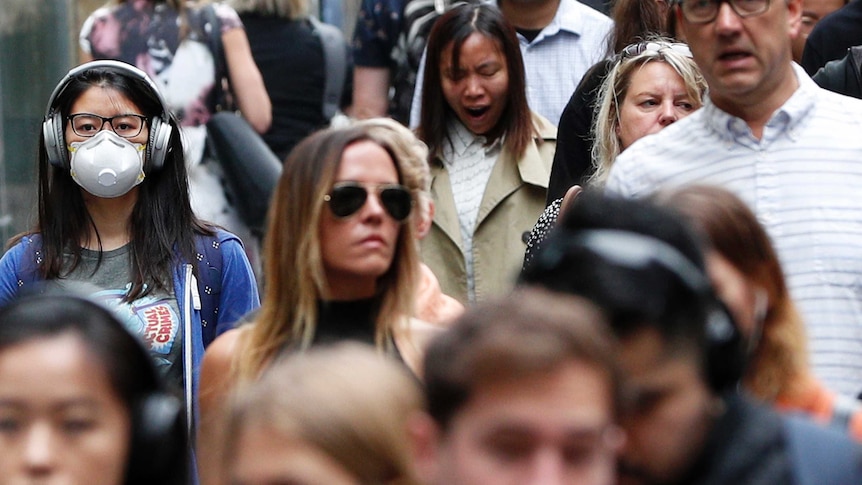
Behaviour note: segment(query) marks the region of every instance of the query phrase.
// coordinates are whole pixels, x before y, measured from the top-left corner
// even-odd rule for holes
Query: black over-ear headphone
[[[57,328],[53,321],[70,323],[64,328],[74,332],[76,318],[80,320],[82,338],[87,338],[87,331],[102,333],[101,346],[109,339],[116,348],[113,353],[121,352],[124,363],[105,362],[104,365],[123,366],[126,378],[137,379],[132,386],[128,412],[132,423],[124,485],[153,484],[172,484],[186,478],[187,442],[182,401],[168,391],[148,352],[139,338],[129,332],[111,310],[95,301],[85,294],[86,285],[63,291],[39,285],[25,291],[0,310],[0,319],[3,325],[15,325],[29,314],[31,318],[46,319],[44,328]],[[67,312],[61,318],[55,315],[57,308]],[[90,345],[97,345],[100,340],[90,338]]]
[[[609,229],[588,229],[575,232],[564,229],[557,234],[553,243],[544,247],[538,258],[540,264],[546,267],[555,266],[572,249],[580,248],[592,253],[613,265],[636,270],[646,269],[653,263],[674,275],[686,288],[692,292],[703,306],[706,314],[705,329],[706,347],[704,356],[706,377],[711,388],[717,392],[721,392],[737,384],[743,375],[747,358],[742,337],[732,317],[724,304],[718,299],[706,274],[678,250],[660,239],[629,231]]]
[[[69,170],[69,155],[65,140],[65,122],[56,103],[71,82],[78,76],[85,72],[92,70],[106,70],[141,81],[150,88],[152,95],[159,101],[161,108],[161,114],[150,119],[149,136],[147,145],[145,162],[148,170],[159,170],[164,165],[167,154],[170,150],[170,139],[173,129],[170,123],[170,110],[158,87],[146,73],[132,65],[123,62],[112,60],[98,60],[83,64],[70,70],[58,84],[50,96],[42,126],[44,143],[48,159],[53,166]]]

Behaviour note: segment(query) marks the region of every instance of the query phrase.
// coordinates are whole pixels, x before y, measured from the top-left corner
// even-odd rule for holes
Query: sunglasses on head
[[[334,185],[329,194],[324,197],[333,215],[338,218],[345,218],[354,214],[364,206],[368,196],[368,188],[364,185],[354,182],[339,182]],[[396,184],[381,184],[370,186],[375,190],[380,201],[385,210],[395,221],[402,222],[408,218],[412,209],[413,201],[410,191],[402,185]]]
[[[625,59],[635,57],[647,52],[651,52],[660,53],[666,50],[670,50],[689,58],[692,58],[692,54],[687,44],[683,43],[675,43],[648,41],[646,42],[640,42],[631,44],[622,49],[620,53],[620,58]]]

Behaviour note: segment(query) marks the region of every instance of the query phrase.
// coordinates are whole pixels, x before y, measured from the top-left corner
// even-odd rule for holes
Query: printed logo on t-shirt
[[[170,365],[169,356],[176,340],[180,320],[174,309],[169,305],[167,296],[149,295],[138,299],[133,302],[121,302],[127,290],[107,290],[96,293],[94,297],[108,306],[114,309],[116,314],[130,332],[141,337],[151,354],[155,358],[158,365]]]

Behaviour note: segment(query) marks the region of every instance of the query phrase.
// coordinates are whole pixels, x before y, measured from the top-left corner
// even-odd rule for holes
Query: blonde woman
[[[685,117],[701,107],[706,84],[686,45],[661,38],[628,45],[613,58],[609,71],[598,92],[595,118],[593,126],[592,171],[587,184],[602,187],[616,156],[642,137],[652,134]],[[573,186],[564,197],[552,201],[538,219],[529,237],[524,262],[525,267],[549,230],[554,226],[562,208],[579,193],[581,187]],[[577,136],[561,132],[561,137]]]
[[[205,356],[202,369],[200,450],[203,461],[208,459],[220,431],[208,421],[217,411],[222,399],[237,382],[253,381],[279,356],[299,352],[317,344],[353,340],[373,345],[382,353],[404,363],[415,375],[421,375],[420,363],[425,341],[439,328],[410,318],[419,259],[416,246],[414,196],[405,186],[405,164],[389,142],[366,128],[356,127],[321,131],[302,141],[289,156],[272,201],[264,254],[266,282],[262,306],[252,323],[226,333],[215,341]],[[200,472],[206,483],[208,469]]]
[[[702,106],[702,99],[707,87],[704,78],[694,61],[687,45],[658,38],[629,45],[618,54],[601,87],[596,109],[597,113],[594,128],[593,162],[595,171],[590,179],[591,183],[602,185],[616,156],[636,141],[644,136],[655,133],[672,123],[687,116]]]
[[[403,368],[375,353],[371,347],[353,343],[343,343],[332,347],[312,349],[306,353],[293,355],[273,365],[260,380],[236,393],[227,416],[227,432],[221,462],[225,468],[223,475],[232,483],[325,483],[331,485],[363,485],[367,484],[410,485],[417,483],[413,476],[407,432],[407,418],[422,408],[422,399],[418,384]]]

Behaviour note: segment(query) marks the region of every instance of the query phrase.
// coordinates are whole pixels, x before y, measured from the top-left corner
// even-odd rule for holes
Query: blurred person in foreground
[[[619,467],[621,484],[760,484],[764,483],[838,485],[862,481],[862,449],[841,431],[823,428],[802,418],[783,416],[750,398],[738,385],[744,373],[746,358],[744,342],[731,316],[714,293],[706,273],[700,241],[675,212],[636,200],[611,198],[595,193],[583,194],[566,213],[563,220],[522,276],[522,283],[588,298],[607,314],[611,330],[620,342],[616,354],[622,370],[625,400],[620,423],[626,434]]]
[[[429,346],[424,364],[427,410],[410,421],[419,476],[429,485],[521,485],[540,484],[607,485],[614,483],[615,457],[623,438],[615,423],[620,396],[614,348],[601,315],[585,300],[532,289],[484,302],[471,309]]]

